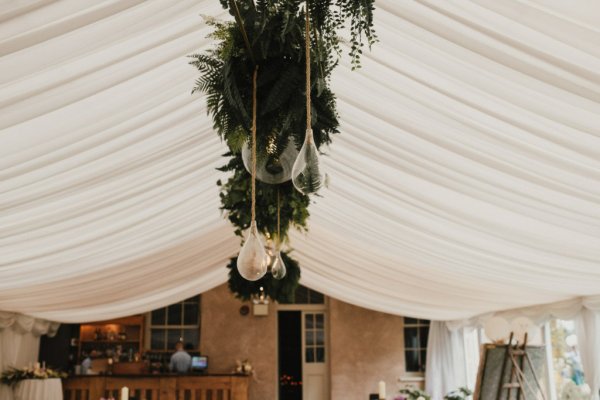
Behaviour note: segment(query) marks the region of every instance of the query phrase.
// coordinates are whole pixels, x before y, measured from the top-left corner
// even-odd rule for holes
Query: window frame
[[[421,329],[426,328],[430,329],[431,321],[426,319],[403,317],[403,329],[404,361],[405,377],[424,377],[426,371],[416,371],[408,369],[407,356],[407,351],[416,351],[418,355],[419,364],[425,364],[425,370],[426,367],[427,346],[423,346],[421,342]],[[405,337],[407,328],[417,328],[417,333],[418,347],[406,347],[406,339]],[[414,322],[406,322],[409,318],[416,321]],[[425,360],[422,360],[423,351],[425,355]]]
[[[278,307],[287,306],[309,306],[317,308],[322,307],[326,305],[328,301],[328,296],[327,296],[320,292],[302,285],[299,285],[296,291],[297,294],[298,290],[306,291],[306,294],[308,302],[306,303],[297,302],[296,298],[294,302],[278,302]],[[322,297],[323,301],[321,302],[313,302],[315,296]]]
[[[302,335],[303,344],[302,348],[303,352],[303,363],[308,364],[326,364],[329,356],[329,350],[327,347],[327,314],[326,310],[317,311],[319,310],[305,310],[301,313],[303,318],[302,325],[303,330]],[[313,360],[309,362],[307,355],[307,350],[311,349],[313,356]],[[323,358],[320,362],[317,356],[319,348],[323,351]],[[320,328],[317,325],[317,321],[319,314],[322,318],[322,324]],[[308,336],[309,332],[313,336],[312,344],[308,344]],[[319,331],[322,335],[322,343],[319,344],[317,339]],[[312,327],[308,327],[308,319],[307,318],[310,314],[312,321]]]
[[[165,341],[165,349],[153,349],[151,346],[152,337],[151,336],[153,329],[163,329],[167,330],[197,329],[198,333],[198,341],[193,349],[189,349],[196,352],[200,350],[201,336],[201,330],[202,302],[201,295],[197,295],[175,303],[149,311],[146,315],[145,338],[145,342],[144,344],[145,350],[153,353],[170,352],[175,350],[168,348],[168,333],[166,334]],[[152,313],[158,310],[165,309],[165,314],[166,322],[168,322],[168,308],[176,304],[181,304],[181,324],[177,325],[175,324],[153,325],[152,320]],[[198,307],[198,324],[188,325],[184,324],[184,303],[192,303],[188,300],[195,297],[199,300],[197,301]]]

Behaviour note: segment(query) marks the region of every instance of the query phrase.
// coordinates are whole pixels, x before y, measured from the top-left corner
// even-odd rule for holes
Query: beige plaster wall
[[[358,307],[330,298],[330,343],[331,399],[358,400],[368,399],[369,393],[378,393],[378,383],[381,379],[386,382],[387,395],[389,399],[398,388],[398,378],[404,375],[403,318]]]
[[[209,373],[230,373],[235,367],[236,360],[249,359],[256,371],[256,375],[250,386],[250,400],[259,400],[276,399],[277,379],[277,314],[271,303],[268,317],[256,317],[251,314],[244,316],[240,315],[239,309],[244,303],[233,297],[225,284],[202,294],[201,333],[201,352],[209,356]]]
[[[367,400],[369,393],[376,393],[379,380],[385,380],[389,399],[398,387],[398,378],[404,375],[403,318],[354,306],[335,299],[329,299],[329,357],[331,400]],[[257,372],[257,379],[251,382],[250,400],[277,400],[277,310],[275,304],[270,304],[269,317],[240,316],[239,310],[243,303],[233,297],[225,284],[202,294],[201,351],[209,356],[210,373],[231,372],[237,359],[249,358]]]

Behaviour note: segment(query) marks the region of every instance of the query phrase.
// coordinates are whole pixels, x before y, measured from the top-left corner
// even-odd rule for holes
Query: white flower
[[[591,397],[591,391],[590,386],[586,384],[579,386],[576,385],[573,381],[569,380],[563,386],[560,397],[561,400],[589,400]]]
[[[420,396],[416,399],[419,400],[424,400],[426,399],[422,396]]]
[[[591,395],[591,390],[590,386],[586,383],[584,383],[584,384],[580,386],[580,392],[585,395]]]

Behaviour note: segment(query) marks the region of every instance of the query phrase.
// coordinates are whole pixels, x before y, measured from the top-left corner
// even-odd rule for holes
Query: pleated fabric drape
[[[467,386],[467,376],[464,340],[464,329],[450,330],[445,323],[437,321],[432,321],[430,327],[427,350],[425,389],[430,396],[435,400],[441,400],[448,393],[461,387]]]
[[[390,313],[447,321],[498,311],[600,294],[600,32],[591,15],[599,15],[599,4],[583,0],[563,4],[538,0],[412,1],[378,0],[375,26],[381,41],[364,54],[361,70],[352,71],[346,58],[335,72],[333,83],[342,123],[341,132],[323,159],[331,183],[311,205],[310,234],[292,234],[294,253],[303,267],[302,283],[347,302]],[[199,15],[230,18],[215,0],[150,1],[132,0],[29,0],[0,6],[0,309],[64,322],[109,318],[142,312],[180,300],[219,285],[227,280],[226,261],[239,250],[239,242],[219,211],[217,179],[226,177],[214,169],[223,163],[225,147],[212,129],[203,98],[189,94],[197,75],[185,55],[211,47],[210,29]]]

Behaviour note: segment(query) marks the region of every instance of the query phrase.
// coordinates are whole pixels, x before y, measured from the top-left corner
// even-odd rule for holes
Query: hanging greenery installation
[[[192,91],[205,93],[209,113],[212,118],[214,128],[230,149],[224,156],[227,160],[219,170],[232,173],[225,181],[219,179],[221,208],[235,228],[235,232],[240,236],[250,226],[250,174],[243,165],[242,150],[250,138],[252,119],[252,76],[255,66],[259,66],[257,82],[257,158],[273,171],[278,170],[280,156],[290,143],[300,149],[306,129],[305,48],[305,4],[307,4],[311,23],[310,40],[310,86],[312,126],[316,146],[321,152],[324,145],[330,144],[339,127],[335,96],[330,87],[330,79],[345,44],[338,34],[345,29],[349,36],[348,43],[352,68],[360,67],[360,57],[364,46],[369,46],[377,40],[373,27],[374,0],[315,0],[308,2],[295,0],[219,0],[233,17],[233,21],[223,22],[210,19],[205,21],[215,29],[210,37],[216,41],[216,46],[205,52],[192,55],[190,63],[201,73]],[[310,199],[296,190],[290,181],[274,185],[256,181],[256,220],[259,232],[272,239],[277,233],[278,197],[280,208],[279,240],[287,241],[290,227],[306,231]],[[295,281],[296,286],[300,275],[298,267],[298,274],[287,274],[280,285]],[[246,293],[237,285],[232,286],[230,278],[230,287],[236,294]],[[297,262],[286,254],[284,261],[297,266]],[[268,295],[277,301],[277,294],[272,290]]]

